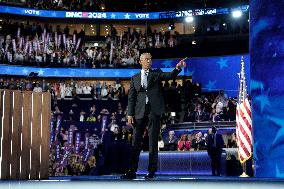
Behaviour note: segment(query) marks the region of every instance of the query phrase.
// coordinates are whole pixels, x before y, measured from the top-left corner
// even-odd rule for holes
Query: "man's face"
[[[147,70],[151,68],[152,63],[152,59],[151,54],[147,53],[143,54],[140,56],[140,63],[142,67],[142,69]]]

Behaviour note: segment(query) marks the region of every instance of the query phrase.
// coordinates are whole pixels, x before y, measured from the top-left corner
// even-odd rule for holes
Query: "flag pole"
[[[243,173],[238,177],[244,177],[242,178],[249,177],[246,173],[246,161],[242,162],[244,163],[240,163],[242,164]]]
[[[248,160],[246,160],[242,162],[240,158],[240,161],[242,167],[242,171],[243,171],[241,175],[238,177],[240,177],[244,178],[249,177],[246,173],[246,161]],[[242,55],[241,60],[241,74],[240,72],[241,81],[245,80],[244,79],[244,73],[245,75],[244,68],[244,58]],[[241,92],[241,97],[243,102],[245,99],[245,94],[244,96],[245,91],[243,89]],[[246,87],[247,86],[242,86],[242,87]],[[241,85],[239,86],[241,87]],[[238,156],[240,157],[240,155]]]

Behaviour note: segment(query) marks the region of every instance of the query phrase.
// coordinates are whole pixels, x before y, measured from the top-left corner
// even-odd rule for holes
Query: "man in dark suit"
[[[176,151],[178,146],[178,140],[175,135],[175,134],[176,133],[172,130],[168,132],[169,136],[165,138],[164,143],[165,149],[168,151]]]
[[[123,179],[135,179],[138,166],[139,158],[143,136],[144,130],[148,124],[149,144],[149,164],[148,169],[149,173],[144,177],[147,179],[155,177],[155,172],[157,171],[158,153],[158,138],[160,130],[160,118],[163,113],[165,113],[165,105],[163,96],[162,91],[162,80],[168,80],[176,78],[179,73],[181,72],[181,68],[186,66],[184,59],[177,64],[175,69],[171,72],[165,73],[160,70],[151,70],[152,58],[150,53],[143,53],[140,57],[140,63],[143,69],[138,74],[134,75],[131,79],[130,87],[128,95],[128,123],[133,124],[134,128],[132,146],[132,150],[130,162],[130,168],[125,174],[120,177]]]
[[[224,141],[222,135],[217,133],[217,131],[216,127],[212,127],[212,132],[213,133],[209,132],[210,133],[208,137],[208,149],[207,147],[208,155],[209,155],[211,159],[212,175],[215,176],[220,176],[221,164],[221,160],[222,150],[224,146]]]

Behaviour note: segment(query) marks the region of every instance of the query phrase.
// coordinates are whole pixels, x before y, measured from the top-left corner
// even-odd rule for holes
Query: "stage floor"
[[[158,175],[153,179],[144,179],[144,175],[138,175],[136,179],[132,180],[121,180],[120,177],[121,175],[117,174],[119,175],[112,175],[90,176],[69,176],[55,177],[51,177],[50,176],[49,181],[123,181],[121,182],[128,181],[184,181],[205,182],[256,182],[279,182],[283,184],[284,187],[284,177],[283,179],[271,178],[258,178],[250,177],[246,178],[236,177],[211,176],[189,175]]]
[[[228,177],[199,176],[192,176],[180,175],[182,176],[158,175],[155,179],[149,180],[145,180],[142,175],[138,175],[137,179],[133,180],[121,180],[119,175],[107,175],[103,176],[84,176],[52,177],[48,180],[36,181],[0,181],[0,188],[19,189],[44,189],[48,188],[57,189],[80,189],[87,188],[108,189],[113,188],[118,189],[122,188],[123,189],[161,189],[174,189],[178,188],[201,189],[270,189],[284,189],[284,179],[258,178],[250,178]]]

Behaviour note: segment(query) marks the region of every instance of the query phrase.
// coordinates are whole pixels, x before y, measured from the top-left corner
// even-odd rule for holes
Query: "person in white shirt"
[[[65,84],[64,83],[60,83],[60,95],[61,99],[65,97]]]
[[[87,83],[83,88],[83,94],[91,94],[91,88]]]
[[[102,87],[101,94],[102,98],[107,98],[108,92],[106,83],[104,83],[104,85]]]
[[[85,112],[82,110],[81,109],[80,116],[80,122],[84,122],[85,120],[86,112]]]
[[[68,83],[65,89],[65,97],[71,97],[72,95],[72,86],[71,88],[69,84]]]
[[[78,95],[83,93],[83,90],[82,83],[78,83],[80,84],[76,83],[75,87],[76,89],[76,94]]]
[[[40,87],[38,83],[36,83],[36,85],[33,90],[33,92],[42,92],[42,88]]]

